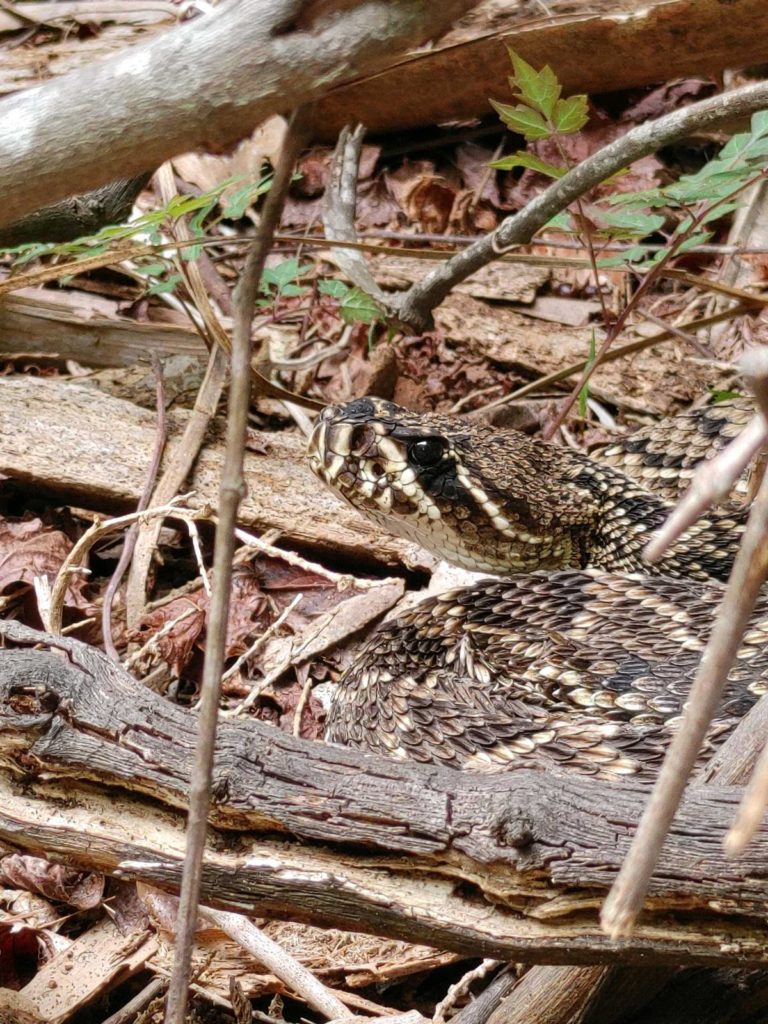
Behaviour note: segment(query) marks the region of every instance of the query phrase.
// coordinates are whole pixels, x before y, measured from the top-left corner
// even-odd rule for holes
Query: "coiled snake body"
[[[642,552],[648,537],[666,518],[675,489],[697,461],[723,445],[748,419],[750,408],[741,401],[690,414],[603,451],[601,461],[515,433],[431,415],[415,415],[382,400],[367,398],[325,410],[317,422],[309,446],[310,463],[317,474],[343,498],[388,530],[414,540],[457,565],[506,576],[429,599],[393,622],[382,624],[342,679],[329,714],[326,737],[331,741],[398,756],[480,770],[498,770],[517,763],[562,764],[600,776],[652,775],[676,726],[714,615],[742,532],[745,513],[739,506],[718,511],[698,521],[656,566],[644,563]],[[768,601],[758,607],[708,739],[711,747],[768,687]],[[661,496],[625,474],[619,464],[661,485]]]

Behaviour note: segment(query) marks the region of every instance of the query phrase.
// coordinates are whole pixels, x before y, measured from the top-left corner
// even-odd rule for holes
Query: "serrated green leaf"
[[[514,154],[489,163],[489,167],[504,170],[510,170],[517,167],[528,168],[553,178],[560,178],[566,173],[566,169],[558,167],[541,159],[534,154],[522,150]]]
[[[339,311],[342,318],[346,323],[360,322],[369,324],[384,319],[384,313],[372,297],[359,288],[353,287],[340,306]]]
[[[610,257],[599,259],[596,261],[598,269],[606,269],[624,266],[628,264],[636,263],[645,258],[648,252],[646,246],[632,246],[622,252]]]
[[[559,99],[555,105],[552,117],[556,130],[563,135],[576,132],[585,126],[589,118],[587,96],[582,94],[578,94],[565,99]]]
[[[768,110],[763,110],[755,113],[752,117],[750,125],[751,133],[755,136],[763,136],[768,134]]]
[[[675,256],[681,254],[699,245],[707,243],[713,236],[713,232],[697,232],[678,243],[673,238],[673,247]]]
[[[514,107],[491,100],[490,102],[504,123],[511,130],[523,135],[528,142],[548,137],[551,133],[541,114],[523,105],[519,105]]]
[[[647,235],[659,230],[664,224],[665,218],[661,215],[622,208],[613,208],[599,210],[600,227],[604,224],[608,227],[641,235]]]
[[[325,279],[318,282],[318,290],[320,294],[327,295],[342,300],[349,294],[350,288],[346,283],[336,279]]]
[[[561,87],[555,74],[549,66],[545,66],[538,72],[516,52],[510,49],[509,54],[513,65],[514,75],[509,81],[513,91],[519,90],[518,96],[523,102],[539,111],[547,118],[551,117],[556,103],[561,93]]]

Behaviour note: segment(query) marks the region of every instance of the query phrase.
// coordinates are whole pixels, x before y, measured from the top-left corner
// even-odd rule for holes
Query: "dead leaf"
[[[82,872],[32,856],[12,854],[0,859],[0,883],[33,892],[37,892],[49,899],[64,903],[82,910],[98,906],[102,899],[104,887],[104,878],[101,874]]]
[[[52,584],[73,545],[69,538],[62,532],[47,526],[38,517],[14,521],[0,519],[0,594],[20,585],[32,588],[35,576],[43,576]],[[82,594],[82,589],[85,584],[85,579],[74,574],[66,593],[66,604],[82,609],[89,606]]]

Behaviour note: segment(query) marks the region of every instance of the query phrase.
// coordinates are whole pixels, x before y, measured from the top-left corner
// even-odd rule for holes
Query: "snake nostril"
[[[385,475],[386,471],[382,463],[377,461],[372,464],[372,471],[375,475],[380,477]]]

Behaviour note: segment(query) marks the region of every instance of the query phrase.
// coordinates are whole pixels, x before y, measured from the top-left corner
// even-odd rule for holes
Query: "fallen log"
[[[210,835],[203,879],[203,901],[230,909],[364,931],[478,955],[546,963],[606,963],[759,965],[768,961],[768,947],[756,922],[768,913],[765,873],[768,826],[739,862],[725,859],[721,845],[742,791],[737,787],[692,786],[671,832],[640,927],[631,938],[612,943],[600,931],[596,911],[625,854],[647,792],[639,783],[616,784],[529,769],[487,776],[381,758],[296,739],[259,722],[222,720],[217,747]],[[193,763],[195,716],[148,690],[96,650],[69,638],[53,638],[9,621],[0,623],[0,638],[19,647],[0,650],[0,841],[13,847],[174,890],[178,888],[184,846],[183,815]],[[766,729],[768,706],[759,705],[754,728]]]
[[[0,473],[26,487],[114,515],[135,508],[143,488],[155,438],[155,413],[89,387],[50,379],[21,377],[0,379]],[[307,465],[304,439],[293,433],[252,433],[245,459],[245,476],[248,493],[239,511],[242,524],[258,531],[275,530],[288,541],[303,548],[354,559],[356,565],[404,564],[419,568],[431,566],[434,560],[416,545],[397,540],[377,530],[352,509],[334,498],[312,473]],[[200,451],[188,486],[200,505],[216,506],[220,474],[224,445],[215,438]],[[190,413],[185,410],[171,410],[168,415],[170,443],[182,433]]]
[[[540,17],[523,21],[515,5],[484,5],[432,47],[410,53],[379,72],[334,89],[318,103],[314,121],[317,133],[331,141],[349,120],[363,122],[371,133],[392,131],[491,115],[489,97],[506,102],[509,96],[507,48],[512,48],[536,68],[547,64],[554,69],[567,95],[577,91],[593,95],[699,74],[714,75],[729,67],[739,68],[764,61],[764,38],[768,25],[768,12],[762,0],[738,0],[725,8],[721,0],[622,0],[620,4],[592,5],[587,13],[573,9],[553,18]]]

